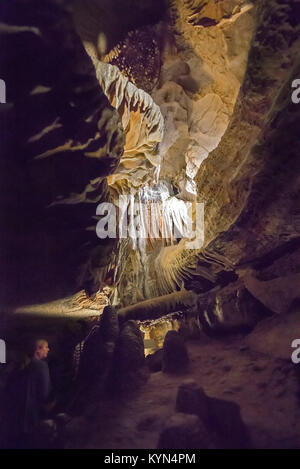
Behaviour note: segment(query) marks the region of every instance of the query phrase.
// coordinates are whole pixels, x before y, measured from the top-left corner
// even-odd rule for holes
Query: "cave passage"
[[[299,352],[300,297],[299,144],[300,14],[298,0],[167,0],[2,0],[0,7],[0,129],[1,288],[0,293],[0,395],[0,447],[112,449],[300,449]],[[54,398],[48,408],[37,405],[36,426],[25,429],[25,417],[14,402],[28,400],[28,387],[36,373],[49,373]]]

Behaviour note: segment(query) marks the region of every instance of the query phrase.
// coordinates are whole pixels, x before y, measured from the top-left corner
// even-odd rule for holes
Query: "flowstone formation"
[[[158,146],[163,137],[164,124],[162,115],[159,108],[148,94],[142,90],[134,86],[127,78],[122,76],[119,69],[115,66],[101,62],[91,55],[95,68],[97,78],[103,90],[113,107],[119,111],[126,137],[125,140],[124,151],[116,173],[108,177],[108,184],[120,194],[125,193],[135,188],[146,184],[155,177],[155,170],[159,171],[160,163],[160,156],[158,150]]]
[[[213,29],[195,28],[188,20],[191,14],[189,4],[173,2],[168,19],[152,28],[157,37],[157,43],[161,45],[161,67],[158,82],[151,92],[154,102],[159,105],[164,120],[164,134],[159,147],[160,163],[160,180],[171,187],[167,196],[171,199],[186,201],[202,201],[197,195],[195,178],[200,166],[208,156],[218,145],[228,125],[245,71],[248,54],[255,27],[255,10],[251,3],[226,27],[222,24]],[[120,300],[123,305],[169,293],[183,287],[185,280],[193,274],[196,281],[202,279],[204,289],[214,284],[216,274],[210,270],[210,262],[203,262],[200,266],[194,252],[187,251],[184,241],[176,247],[153,240],[151,249],[131,251],[128,257],[128,249],[123,250],[124,258],[121,251],[117,264],[124,274],[118,272],[115,278],[118,286]],[[127,61],[118,47],[115,52],[109,53],[108,57],[118,53],[122,55],[122,63]],[[126,39],[126,45],[130,46],[131,34]],[[116,180],[119,176],[117,170],[112,179]],[[135,83],[140,80],[135,70]],[[177,212],[181,210],[178,203]],[[220,47],[216,50],[216,42]]]
[[[111,43],[108,33],[104,42],[100,26],[93,25],[93,39],[83,26],[84,20],[77,22],[78,30],[97,71],[97,76],[111,103],[120,111],[126,135],[124,154],[117,170],[108,179],[113,201],[117,204],[118,194],[131,194],[139,201],[147,186],[151,182],[147,197],[149,206],[162,194],[161,187],[168,187],[166,198],[172,202],[176,213],[183,218],[180,201],[197,201],[195,177],[201,164],[218,144],[227,127],[245,70],[248,51],[254,28],[254,13],[251,5],[241,10],[243,19],[236,18],[233,22],[238,32],[233,33],[231,25],[224,29],[221,25],[213,34],[202,31],[195,32],[187,20],[190,14],[189,6],[173,3],[169,14],[156,24],[131,31],[115,46],[109,51],[107,45]],[[117,249],[119,253],[115,259],[116,271],[114,278],[117,293],[113,299],[124,305],[171,292],[183,286],[185,280],[196,267],[197,259],[185,249],[185,244],[181,243],[178,249],[170,246],[168,241],[157,241],[150,234],[150,241],[143,243],[141,248],[135,250],[127,241],[120,241]],[[146,61],[143,68],[139,66],[138,55],[133,59],[132,55],[137,43],[146,35],[148,39],[144,42]],[[210,285],[215,276],[202,266],[205,278],[203,282]],[[235,59],[236,68],[223,59],[231,43],[230,57]],[[221,48],[212,55],[212,47],[217,35]],[[153,100],[142,90],[135,89],[128,79],[145,90],[151,92]],[[243,32],[243,48],[237,45],[239,32]],[[154,75],[154,62],[161,65]],[[145,109],[135,111],[135,103]],[[105,65],[102,61],[117,65],[119,69],[110,65]],[[153,179],[160,184],[152,189]],[[140,122],[146,122],[146,126],[141,126]],[[155,173],[151,165],[156,167]]]
[[[160,147],[161,163],[160,178],[172,185],[176,197],[186,200],[196,200],[205,203],[204,244],[200,250],[187,250],[184,242],[170,246],[155,245],[155,249],[144,252],[134,251],[120,258],[123,274],[119,288],[122,305],[134,308],[137,301],[148,300],[154,305],[166,303],[165,295],[181,289],[193,290],[199,295],[193,311],[200,310],[205,322],[211,326],[214,322],[254,325],[259,318],[247,298],[254,297],[262,317],[276,312],[286,313],[297,294],[298,275],[299,227],[297,211],[298,162],[299,143],[296,139],[297,109],[289,98],[292,79],[299,73],[297,7],[296,2],[281,3],[274,1],[271,16],[266,2],[205,2],[173,2],[162,52],[162,65],[158,83],[151,93],[155,102],[159,104],[164,119],[165,131]],[[206,291],[219,289],[221,297],[232,297],[232,319],[228,318],[225,307],[216,294],[213,318],[206,308],[207,298]],[[142,304],[149,310],[147,301]]]

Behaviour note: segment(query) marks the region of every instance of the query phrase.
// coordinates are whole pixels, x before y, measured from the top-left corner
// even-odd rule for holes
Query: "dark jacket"
[[[11,376],[3,392],[2,401],[3,406],[0,424],[0,448],[10,447],[16,448],[20,439],[25,434],[33,434],[40,422],[42,407],[49,398],[51,390],[51,384],[48,365],[47,362],[33,358],[29,364],[24,369],[14,371]]]
[[[51,384],[48,364],[46,361],[33,358],[27,368],[27,377],[26,396],[23,429],[24,433],[31,433],[39,424],[42,407],[49,399],[51,391]]]

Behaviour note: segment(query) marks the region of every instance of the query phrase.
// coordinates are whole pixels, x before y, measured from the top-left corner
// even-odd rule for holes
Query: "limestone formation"
[[[242,0],[237,1],[227,0],[223,2],[213,1],[208,2],[199,0],[186,0],[184,3],[189,16],[188,22],[195,26],[209,27],[218,25],[219,26],[227,22],[234,22],[239,15],[243,13],[243,10],[247,10],[253,6],[249,2]]]
[[[248,426],[255,447],[298,447],[298,369],[291,357],[299,320],[300,243],[299,190],[299,113],[300,41],[299,0],[2,0],[0,7],[0,82],[2,89],[0,108],[1,143],[0,148],[0,234],[1,256],[0,331],[8,345],[9,370],[15,365],[28,337],[45,332],[61,360],[54,376],[62,390],[68,379],[71,350],[79,340],[81,398],[93,401],[86,418],[79,417],[70,425],[71,445],[119,447],[134,445],[156,447],[170,449],[251,447]],[[116,237],[100,238],[96,228],[102,216],[97,208],[104,201],[116,207]],[[190,244],[197,234],[179,233],[191,216],[192,221],[201,220],[197,246]],[[124,392],[133,391],[146,382],[150,370],[154,372],[132,402]],[[128,197],[128,211],[120,217],[120,195]],[[196,377],[196,383],[180,383],[180,372]],[[101,426],[102,418],[115,435],[111,440]],[[179,385],[175,416],[172,401]],[[189,212],[187,203],[201,203],[198,213],[194,204]],[[129,229],[120,236],[120,221]],[[0,389],[6,378],[6,370],[0,380]],[[111,303],[117,310],[103,309]],[[83,341],[86,329],[92,331]],[[220,399],[232,395],[232,401]]]
[[[116,46],[107,54],[101,58],[104,62],[116,65],[121,72],[133,83],[140,89],[150,93],[158,81],[160,70],[160,51],[157,36],[153,27],[149,26],[141,29],[130,31],[124,40]]]
[[[152,354],[148,355],[146,358],[146,362],[148,367],[151,372],[157,372],[161,371],[162,367],[162,363],[163,351],[164,350],[160,349],[158,350]]]
[[[109,375],[113,366],[113,360],[117,339],[118,341],[119,329],[118,318],[115,310],[109,306],[106,306],[101,317],[99,324],[95,325],[84,340],[83,344],[79,344],[81,351],[80,356],[76,357],[78,361],[78,373],[76,378],[77,390],[81,393],[88,389],[102,391],[106,388]]]
[[[99,332],[101,337],[104,342],[111,342],[115,343],[118,337],[119,333],[119,325],[118,316],[116,310],[110,306],[106,306],[103,311],[100,321],[100,330]]]
[[[138,320],[156,319],[169,313],[190,307],[196,306],[197,296],[193,292],[184,291],[180,292],[175,292],[169,295],[165,295],[158,298],[154,298],[153,300],[146,300],[133,305],[118,310],[119,317],[121,321],[132,319]]]
[[[247,343],[255,350],[259,352],[266,351],[272,356],[282,360],[290,361],[292,352],[293,352],[292,343],[296,338],[295,330],[297,330],[300,318],[300,309],[298,304],[296,310],[285,315],[277,315],[268,319],[262,323],[257,325],[247,339]]]
[[[234,10],[232,2],[222,6],[214,2],[186,2],[183,6],[173,1],[173,28],[177,32],[176,40],[170,40],[162,54],[163,60],[160,82],[152,94],[162,110],[167,131],[161,145],[162,163],[160,176],[173,181],[185,200],[197,192],[197,200],[205,203],[204,247],[200,250],[188,252],[183,242],[171,247],[165,247],[143,255],[143,263],[150,266],[135,271],[144,299],[169,293],[184,286],[202,293],[239,277],[250,292],[271,311],[284,312],[295,296],[298,282],[294,264],[299,246],[299,222],[297,213],[298,161],[298,141],[295,135],[298,118],[295,105],[289,100],[291,77],[297,75],[299,68],[297,54],[299,46],[296,32],[296,7],[294,2],[288,6],[276,1],[272,2],[273,15],[269,15],[269,6],[263,2],[241,4]],[[265,262],[273,281],[260,280]],[[205,8],[210,19],[207,28],[199,23]],[[207,140],[202,145],[208,152],[204,155],[201,148],[201,131]],[[130,273],[130,257],[125,272]],[[284,275],[278,269],[277,265],[283,265]]]
[[[145,184],[151,180],[155,169],[159,170],[160,164],[159,144],[163,137],[164,125],[163,118],[160,109],[148,94],[131,83],[128,78],[123,76],[117,67],[100,61],[96,57],[88,45],[86,47],[94,63],[97,78],[105,94],[114,108],[118,110],[122,119],[122,123],[126,136],[124,151],[117,173],[108,178],[108,184],[116,188],[121,194],[132,187],[138,188],[141,184]]]
[[[166,373],[177,373],[186,372],[189,364],[189,360],[188,351],[183,339],[176,331],[169,331],[166,335],[163,346],[162,367],[162,371]]]
[[[137,387],[145,382],[147,378],[147,371],[145,367],[144,345],[141,331],[140,330],[135,321],[127,321],[121,329],[116,345],[113,364],[111,372],[109,387],[113,393],[126,392],[135,390]]]

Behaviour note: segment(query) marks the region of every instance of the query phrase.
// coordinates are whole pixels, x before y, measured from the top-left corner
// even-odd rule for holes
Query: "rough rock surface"
[[[201,2],[181,2],[173,1],[171,10],[172,22],[168,31],[170,35],[166,42],[163,54],[163,62],[159,85],[153,94],[154,98],[160,105],[165,116],[167,135],[162,144],[163,163],[162,168],[162,176],[174,178],[183,194],[196,194],[193,180],[201,164],[218,144],[227,127],[246,67],[247,56],[254,28],[254,10],[252,5],[240,12],[240,17],[226,26],[219,25],[211,29],[196,26],[190,19],[195,9],[199,16],[205,18],[202,8]],[[216,5],[211,1],[206,3],[210,10],[223,10],[223,6]],[[176,40],[171,40],[173,33]],[[234,73],[238,68],[238,74]]]
[[[266,352],[273,356],[281,359],[290,360],[291,355],[293,350],[292,345],[293,340],[300,338],[299,328],[300,320],[300,307],[298,307],[296,311],[291,312],[284,315],[277,315],[274,317],[269,318],[256,326],[256,327],[248,337],[247,342],[252,349],[261,352]]]
[[[147,26],[140,29],[130,31],[123,41],[116,46],[107,54],[101,59],[105,62],[116,66],[126,76],[139,88],[149,93],[152,91],[158,80],[160,72],[160,51],[157,36],[153,27]]]
[[[88,410],[87,416],[75,424],[69,446],[104,447],[154,447],[164,422],[172,417],[179,379],[180,358],[188,356],[182,344],[174,347],[182,352],[165,360],[174,373],[153,372],[145,388],[137,388],[146,376],[142,334],[130,319],[153,320],[175,311],[191,317],[195,328],[207,333],[257,327],[246,337],[202,336],[199,342],[190,345],[189,373],[209,397],[210,420],[226,447],[244,445],[242,420],[248,427],[255,447],[299,447],[299,368],[291,361],[293,339],[297,339],[300,229],[299,220],[299,108],[291,99],[291,82],[300,76],[299,53],[299,0],[171,0],[166,16],[145,2],[128,0],[80,0],[44,0],[42,9],[39,0],[3,0],[0,7],[1,77],[7,84],[7,104],[0,105],[0,126],[6,135],[1,150],[1,252],[1,311],[34,302],[31,313],[44,317],[39,304],[48,300],[47,313],[76,314],[87,301],[93,314],[97,305],[82,292],[95,293],[104,280],[111,282],[114,301],[122,305],[119,316],[123,326],[119,334],[116,315],[112,324],[103,317],[101,341],[96,340],[93,369],[82,366],[88,377],[112,376],[118,390],[135,388],[136,400],[109,397]],[[186,241],[164,241],[153,239],[133,250],[127,242],[99,241],[95,235],[95,206],[120,194],[134,193],[149,204],[166,196],[180,216],[184,201],[196,200],[205,204],[204,240],[201,249],[187,250]],[[213,442],[205,440],[201,425],[199,437],[189,426],[190,416],[176,417],[172,428],[180,439],[186,424],[192,440],[208,448]],[[206,398],[198,393],[189,400],[186,410],[199,409]],[[158,342],[172,326],[167,321],[153,334]],[[21,320],[13,333],[23,338],[34,323],[28,322],[25,334]],[[51,333],[58,340],[55,322],[49,320]],[[178,339],[173,330],[167,334],[163,355],[170,337]],[[34,330],[44,332],[46,321]],[[149,404],[152,412],[144,413]]]
[[[289,360],[284,360],[265,353],[252,350],[241,334],[217,339],[210,339],[189,342],[190,368],[186,379],[194,380],[197,384],[196,388],[202,388],[207,396],[236,403],[240,407],[241,417],[249,431],[253,448],[299,448],[299,375],[296,365]],[[174,407],[179,388],[183,383],[183,376],[158,372],[150,375],[147,385],[139,388],[132,399],[111,396],[91,407],[83,431],[74,434],[67,442],[67,448],[101,448],[108,449],[149,448],[153,449],[157,448],[158,435],[162,432],[166,423],[174,413]]]
[[[150,2],[138,2],[134,0],[95,0],[90,0],[87,4],[86,0],[76,0],[73,11],[73,16],[77,31],[84,42],[88,42],[96,48],[100,58],[104,54],[106,54],[113,50],[121,41],[126,40],[128,33],[140,28],[147,29],[148,25],[156,24],[164,14],[166,10],[164,3],[159,0],[154,0]]]
[[[241,278],[248,291],[273,312],[285,312],[296,295],[299,269],[295,265],[299,244],[299,216],[296,208],[298,197],[299,142],[297,138],[298,108],[290,100],[292,79],[299,74],[297,2],[285,3],[274,0],[270,4],[264,1],[233,4],[228,2],[173,2],[173,21],[169,27],[162,54],[162,67],[158,84],[152,93],[155,102],[160,105],[165,121],[165,137],[161,143],[160,150],[162,156],[161,177],[170,180],[185,201],[197,191],[197,201],[205,203],[204,245],[201,250],[189,252],[180,244],[122,257],[122,267],[126,277],[135,276],[128,289],[120,282],[121,305],[127,305],[132,297],[134,302],[166,294],[183,287],[191,288],[200,293]],[[139,286],[139,298],[133,293],[137,282]],[[201,24],[201,19],[209,18],[208,25]]]
[[[119,322],[117,313],[115,309],[107,305],[104,309],[100,319],[100,329],[99,333],[101,338],[104,342],[113,342],[115,343],[118,337],[119,333]]]
[[[141,332],[136,322],[131,320],[126,322],[122,327],[116,345],[112,370],[109,385],[112,391],[116,392],[131,391],[146,381],[147,377],[147,371],[145,365],[145,361],[143,337]]]
[[[247,290],[241,281],[236,281],[221,289],[198,295],[198,302],[197,306],[199,319],[203,327],[206,331],[211,330],[229,330],[245,328],[251,329],[261,320],[273,314],[273,312],[266,307]]]
[[[118,193],[126,192],[129,188],[139,187],[142,183],[145,184],[153,178],[153,171],[160,166],[160,156],[157,150],[158,144],[162,140],[164,127],[163,118],[160,109],[153,101],[151,97],[147,93],[133,85],[128,79],[122,75],[117,67],[97,60],[92,51],[87,47],[94,64],[97,78],[99,82],[110,102],[120,113],[122,120],[122,124],[126,134],[126,138],[124,148],[124,153],[122,157],[116,173],[108,178],[108,184],[116,189]]]
[[[196,415],[189,415],[181,413],[177,413],[172,416],[166,424],[160,435],[157,448],[160,449],[204,449],[211,449],[215,448],[215,441],[207,432],[204,426]]]
[[[228,126],[246,69],[248,55],[256,23],[256,10],[250,2],[245,8],[242,4],[235,8],[232,4],[220,7],[213,1],[208,2],[210,14],[216,16],[215,26],[208,28],[194,25],[190,18],[195,9],[201,17],[202,4],[172,1],[170,15],[160,28],[162,64],[158,83],[151,93],[155,103],[159,105],[164,119],[164,135],[159,150],[161,159],[160,178],[173,185],[175,196],[185,200],[194,200],[197,193],[195,179],[199,169],[212,151],[220,144],[222,137]],[[172,251],[170,247],[136,254],[130,252],[129,256],[119,258],[118,262],[127,279],[134,275],[135,280],[130,286],[120,283],[119,290],[120,303],[124,306],[134,302],[168,293],[181,287],[183,281],[191,274],[198,259],[182,251],[182,246],[177,246],[178,250]],[[139,286],[139,298],[136,298],[135,289],[136,281]],[[222,23],[223,14],[229,21]],[[206,199],[197,198],[206,204]],[[213,179],[212,173],[209,177]]]
[[[244,423],[241,418],[239,406],[236,403],[220,399],[208,397],[202,389],[198,387],[196,381],[187,381],[179,387],[176,402],[176,411],[197,415],[206,427],[208,432],[217,440],[218,447],[227,448],[245,448],[250,447],[250,441],[248,431]]]
[[[199,387],[195,381],[191,380],[187,380],[182,383],[178,389],[175,406],[177,411],[189,414],[196,414],[208,428],[210,421],[209,397],[205,393],[202,388]]]
[[[94,392],[96,389],[102,391],[106,388],[109,375],[113,366],[113,362],[117,339],[118,341],[119,329],[118,317],[115,310],[109,306],[105,306],[99,325],[92,328],[84,342],[82,353],[80,359],[77,380],[77,386],[80,391],[90,389]]]
[[[170,328],[167,327],[168,323],[168,313],[176,311],[180,311],[184,312],[184,318],[178,318],[178,324],[184,327],[184,319],[187,323],[195,321],[194,327],[200,331],[210,332],[229,331],[236,329],[251,329],[261,320],[275,313],[269,309],[264,303],[256,298],[245,286],[241,279],[229,284],[222,288],[218,287],[212,289],[204,293],[196,293],[190,290],[173,293],[149,300],[146,300],[125,308],[121,308],[118,312],[120,318],[147,320],[154,320],[162,316],[159,330],[162,335],[161,340]],[[162,343],[158,342],[157,346],[161,347]]]
[[[146,357],[146,363],[149,368],[150,371],[152,372],[156,372],[161,371],[162,367],[163,351],[164,350],[160,349],[151,354]]]
[[[44,301],[74,293],[79,282],[88,291],[97,290],[108,265],[116,269],[114,299],[124,305],[173,292],[184,287],[200,294],[240,278],[248,291],[269,309],[277,313],[286,312],[294,297],[300,267],[293,261],[299,249],[299,216],[295,207],[298,199],[298,111],[290,99],[290,82],[299,71],[297,2],[265,1],[248,2],[172,1],[167,17],[158,16],[156,8],[148,18],[144,14],[148,6],[137,5],[131,14],[124,15],[124,28],[114,28],[111,11],[117,3],[92,1],[84,13],[84,3],[78,2],[72,14],[81,37],[97,53],[93,60],[99,69],[98,78],[114,106],[119,110],[126,133],[125,152],[120,163],[125,137],[118,114],[107,102],[98,84],[93,67],[75,31],[65,2],[46,2],[43,12],[38,11],[35,0],[25,0],[17,16],[16,0],[0,11],[4,26],[0,29],[6,47],[0,52],[10,105],[0,108],[8,138],[4,146],[3,173],[7,176],[3,186],[3,210],[6,214],[2,238],[6,254],[3,267],[9,285],[4,294],[6,302],[18,304]],[[172,247],[159,244],[134,252],[126,245],[118,245],[115,261],[111,264],[111,250],[114,243],[99,242],[94,232],[95,205],[108,197],[106,177],[116,191],[138,191],[149,178],[157,177],[159,166],[161,176],[173,191],[172,197],[178,200],[196,199],[205,203],[204,247],[188,253],[184,242]],[[130,73],[97,60],[120,43],[138,42],[139,35],[128,35],[129,31],[143,31],[157,39],[154,49],[161,58],[161,68],[151,97],[128,81]],[[147,70],[134,68],[135,83],[143,83]],[[99,49],[104,40],[100,33],[106,35],[109,43],[104,52]],[[16,181],[17,188],[11,198],[7,196]],[[16,50],[21,47],[23,52],[21,60],[16,57]],[[71,159],[75,174],[68,178]],[[31,119],[27,119],[27,109],[31,109]],[[41,266],[48,266],[43,276]],[[162,137],[162,115],[165,129]],[[103,6],[103,18],[98,14]]]
[[[124,147],[124,133],[117,111],[113,109],[99,86],[94,69],[74,28],[68,12],[58,2],[44,1],[42,9],[36,0],[14,0],[1,2],[0,12],[2,25],[0,33],[3,46],[0,53],[1,77],[7,83],[7,100],[10,104],[1,109],[1,123],[7,135],[6,144],[1,151],[1,211],[4,215],[1,225],[1,248],[3,252],[3,261],[1,265],[1,277],[7,286],[2,291],[2,303],[15,305],[33,303],[61,298],[78,291],[78,279],[81,267],[93,254],[93,249],[98,248],[96,257],[100,258],[102,250],[94,231],[87,230],[91,226],[95,226],[94,217],[98,203],[107,199],[107,186],[105,178],[118,164]]]

